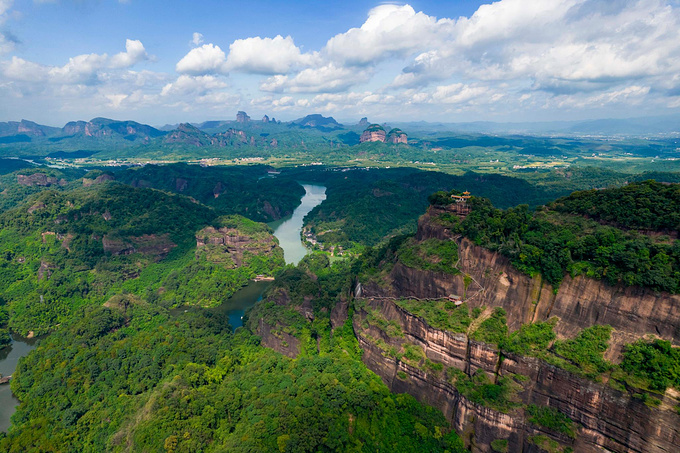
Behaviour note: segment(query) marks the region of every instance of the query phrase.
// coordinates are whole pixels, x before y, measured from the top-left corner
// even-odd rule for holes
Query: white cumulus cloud
[[[187,95],[191,94],[196,95],[204,95],[213,90],[225,88],[228,85],[224,81],[215,76],[209,75],[198,76],[180,75],[175,81],[167,84],[162,88],[161,95],[163,96],[176,95]]]
[[[260,84],[260,91],[272,92],[312,93],[329,92],[337,92],[346,90],[351,86],[368,79],[370,72],[339,66],[332,63],[318,68],[310,68],[303,70],[296,75],[291,77],[283,75],[277,75],[269,78]]]
[[[113,56],[110,61],[110,66],[116,68],[125,68],[133,66],[134,64],[150,59],[141,41],[128,39],[126,41],[126,52],[121,52]]]
[[[226,58],[225,54],[219,46],[209,43],[193,49],[176,64],[176,72],[196,75],[205,74],[213,74],[225,72],[225,66]]]
[[[422,12],[417,12],[409,5],[402,6],[387,4],[372,9],[365,23],[359,28],[353,28],[344,33],[336,35],[329,40],[324,49],[331,59],[354,65],[364,65],[373,63],[391,56],[406,56],[421,49],[440,45],[450,34],[455,22],[450,19],[437,19]]]
[[[234,41],[229,48],[229,53],[226,64],[227,69],[241,72],[265,74],[285,74],[296,68],[308,66],[318,60],[317,55],[304,53],[296,46],[292,37],[283,37],[279,35],[273,38],[253,37]]]

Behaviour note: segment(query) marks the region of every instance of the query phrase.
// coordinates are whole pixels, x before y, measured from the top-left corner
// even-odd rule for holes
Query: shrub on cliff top
[[[530,423],[541,426],[560,433],[567,435],[568,437],[575,438],[577,429],[576,425],[571,419],[554,408],[550,407],[542,407],[534,405],[529,405],[526,410],[529,417],[528,419]]]
[[[472,320],[470,319],[468,306],[464,303],[458,306],[445,299],[437,300],[423,300],[404,299],[395,301],[398,305],[409,312],[421,317],[431,326],[437,329],[460,333],[466,332]]]
[[[540,322],[522,325],[518,331],[513,332],[505,343],[503,349],[508,352],[524,355],[534,355],[546,351],[556,336],[553,330],[558,318],[554,318],[546,322]]]
[[[492,316],[481,323],[479,327],[471,336],[474,340],[501,346],[506,342],[508,330],[506,316],[506,311],[502,308],[498,307],[494,309]]]
[[[412,239],[405,242],[403,244],[397,252],[400,262],[405,265],[412,268],[437,272],[441,272],[456,275],[460,273],[456,266],[458,259],[458,244],[454,241],[443,240],[431,238],[419,243]]]
[[[506,413],[518,405],[515,401],[514,396],[517,388],[510,378],[503,376],[499,377],[495,384],[492,382],[484,371],[479,368],[472,377],[467,375],[462,371],[452,368],[448,368],[447,373],[450,380],[459,392],[475,404],[479,404]]]
[[[576,338],[563,341],[557,341],[554,346],[554,352],[560,356],[572,362],[580,367],[582,372],[588,377],[593,378],[611,368],[611,364],[603,359],[604,352],[607,350],[611,332],[611,326],[595,325],[581,331]]]
[[[664,391],[669,385],[680,389],[680,348],[673,348],[670,342],[663,340],[656,340],[650,343],[643,340],[638,341],[624,347],[623,358],[621,368],[631,375],[643,380],[651,390]]]

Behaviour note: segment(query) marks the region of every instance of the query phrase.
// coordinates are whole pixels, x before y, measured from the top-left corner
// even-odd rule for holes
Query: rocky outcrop
[[[564,448],[569,447],[578,452],[600,452],[604,450],[618,452],[664,452],[677,451],[680,447],[680,417],[675,408],[678,402],[667,396],[658,408],[648,406],[628,392],[616,390],[603,383],[592,382],[535,358],[507,354],[501,357],[495,347],[469,339],[466,334],[457,334],[432,328],[425,320],[408,312],[387,299],[367,299],[364,308],[358,309],[353,321],[356,334],[364,353],[363,360],[367,366],[379,375],[392,391],[409,393],[421,401],[440,409],[474,452],[489,452],[491,443],[497,439],[508,440],[508,451],[536,451],[536,436],[545,436]],[[447,377],[447,368],[459,370],[471,376],[481,369],[494,381],[504,376],[512,380],[517,389],[514,408],[503,412],[474,403],[460,393]],[[530,423],[523,407],[530,404],[550,407],[566,415],[577,423],[578,429],[575,439]],[[377,345],[376,339],[396,349],[404,343],[417,345],[431,362],[443,364],[443,371],[432,371],[389,355]],[[364,322],[369,310],[375,310],[386,319],[399,325],[403,336],[391,337],[379,328]]]
[[[293,121],[292,124],[305,128],[316,128],[323,131],[330,131],[342,128],[342,125],[336,121],[333,117],[325,117],[319,114],[311,114]]]
[[[220,147],[224,147],[247,143],[248,139],[244,131],[231,128],[226,131],[212,135],[207,134],[191,124],[183,123],[178,126],[178,128],[172,131],[164,138],[164,143],[169,144],[178,143],[198,147],[205,147],[209,146]]]
[[[59,179],[55,177],[49,176],[43,173],[35,173],[30,175],[17,175],[17,183],[21,185],[28,186],[39,186],[48,187],[54,185],[64,186],[69,183],[64,179]]]
[[[43,260],[41,260],[41,262],[37,272],[37,277],[38,281],[40,281],[44,279],[49,279],[55,267],[49,263]]]
[[[346,322],[348,318],[348,314],[349,300],[343,299],[335,305],[331,311],[330,317],[331,325],[333,329],[340,327]]]
[[[407,134],[400,129],[396,128],[392,129],[387,133],[384,127],[378,124],[371,124],[365,129],[360,138],[360,143],[369,142],[380,142],[394,144],[408,144]]]
[[[181,123],[177,129],[169,133],[164,139],[164,143],[169,144],[179,143],[199,147],[207,146],[212,144],[213,139],[210,135],[205,133],[189,123]]]
[[[385,129],[381,126],[377,124],[373,124],[366,128],[360,137],[360,143],[371,142],[385,142],[386,134]]]
[[[268,116],[268,115],[265,114],[262,119],[262,123],[266,123],[265,124],[270,122],[270,120]]]
[[[46,205],[42,202],[37,202],[28,208],[27,212],[28,214],[32,214],[36,212],[46,208]]]
[[[249,122],[251,118],[248,116],[246,112],[242,111],[238,111],[236,117],[236,121],[239,123],[245,123]]]
[[[300,341],[295,337],[278,329],[273,328],[262,319],[260,319],[255,333],[260,336],[262,345],[294,359],[299,354],[300,350]]]
[[[164,139],[164,143],[169,144],[178,143],[198,147],[206,147],[210,146],[219,147],[225,147],[248,143],[248,137],[244,131],[231,128],[226,131],[212,135],[206,133],[191,124],[183,123],[178,126],[178,128],[170,132]]]
[[[648,334],[663,338],[677,344],[680,340],[680,296],[652,291],[646,288],[615,286],[581,276],[566,276],[557,289],[537,277],[518,272],[506,257],[478,246],[452,232],[438,218],[442,213],[450,214],[446,208],[431,207],[419,221],[416,240],[421,241],[431,238],[456,241],[459,245],[459,276],[410,268],[397,261],[383,284],[369,283],[362,286],[359,295],[362,300],[353,320],[354,328],[364,353],[363,360],[393,391],[412,393],[418,400],[441,409],[472,451],[489,453],[493,441],[506,440],[509,451],[563,451],[568,447],[577,452],[661,452],[680,451],[680,417],[674,392],[666,392],[658,406],[648,405],[634,395],[641,390],[633,388],[619,389],[602,382],[588,380],[537,358],[499,352],[496,347],[470,339],[466,333],[453,333],[433,328],[423,319],[398,306],[390,297],[444,298],[452,294],[465,294],[469,308],[500,307],[506,309],[509,329],[516,330],[523,324],[558,318],[555,330],[559,338],[572,338],[581,330],[596,324],[608,324],[614,328],[606,358],[615,361],[619,359],[622,346]],[[458,370],[471,377],[483,370],[493,383],[502,378],[513,379],[515,407],[502,411],[476,404],[457,390],[449,369]],[[531,423],[525,411],[527,405],[548,406],[577,422],[578,430],[575,439]],[[404,343],[421,349],[426,359],[444,368],[439,371],[422,361],[417,365],[393,352],[403,350]],[[368,323],[369,313],[375,319],[376,315],[399,328],[399,335],[390,336],[376,324]]]
[[[177,245],[169,239],[169,234],[156,235],[152,234],[124,238],[114,235],[108,234],[103,236],[102,240],[102,244],[104,251],[116,256],[121,255],[129,255],[135,253],[140,253],[152,257],[155,261],[159,261],[165,257]]]
[[[189,181],[183,178],[176,178],[175,181],[175,190],[179,192],[182,192],[187,189]]]
[[[116,180],[114,176],[109,174],[103,174],[94,179],[87,178],[83,178],[83,185],[84,187],[88,187],[94,185],[102,184],[106,182],[112,181]]]
[[[222,147],[228,146],[232,144],[245,143],[249,140],[248,139],[244,131],[231,128],[226,131],[222,133],[215,134],[211,140],[211,144]]]
[[[141,140],[147,144],[151,138],[162,136],[163,132],[148,125],[142,124],[132,121],[118,121],[105,118],[95,118],[88,122],[82,121],[73,121],[66,124],[62,129],[62,135],[66,136],[81,135],[87,137],[102,138],[118,136],[127,140]]]
[[[240,267],[244,262],[244,255],[248,253],[261,256],[266,255],[272,255],[278,246],[274,237],[268,234],[255,237],[244,234],[235,228],[224,227],[217,229],[213,227],[206,227],[196,234],[197,247],[196,256],[199,257],[204,256],[208,261],[228,267]]]
[[[390,130],[386,137],[386,142],[393,144],[408,144],[407,134],[400,129],[395,128]]]
[[[0,122],[0,137],[19,135],[30,137],[43,137],[53,135],[61,130],[60,129],[48,126],[41,125],[29,120],[22,119],[20,122],[13,121],[5,122]]]
[[[547,320],[555,316],[561,320],[555,328],[558,338],[570,338],[583,329],[596,324],[608,324],[614,328],[610,349],[607,354],[607,359],[616,360],[623,346],[649,333],[680,345],[680,295],[656,292],[647,288],[620,285],[612,286],[603,281],[591,279],[583,276],[572,277],[567,275],[557,289],[542,280],[540,275],[531,276],[518,272],[506,257],[478,246],[465,238],[458,238],[434,219],[444,211],[438,208],[432,208],[420,219],[416,239],[422,240],[432,237],[455,240],[459,243],[459,268],[463,274],[455,276],[410,268],[398,263],[394,265],[387,288],[367,287],[368,292],[378,295],[429,297],[433,298],[467,293],[469,307],[503,307],[508,313],[508,325],[511,331],[526,323]],[[464,274],[471,276],[475,281],[465,290]]]

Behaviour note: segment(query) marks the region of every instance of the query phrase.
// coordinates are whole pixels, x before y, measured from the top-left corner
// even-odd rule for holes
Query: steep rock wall
[[[409,313],[388,299],[367,299],[367,309],[379,311],[386,319],[396,322],[402,329],[403,337],[390,337],[380,329],[362,322],[368,313],[363,309],[358,309],[354,319],[354,328],[364,353],[363,362],[381,377],[392,391],[409,393],[422,402],[438,408],[443,412],[473,451],[488,452],[492,441],[506,438],[510,451],[542,451],[530,440],[538,435],[546,436],[565,446],[570,446],[577,452],[601,452],[603,448],[616,452],[663,452],[680,451],[680,418],[675,407],[677,402],[667,396],[658,408],[652,408],[627,393],[616,390],[603,383],[596,383],[579,377],[536,358],[508,355],[501,358],[495,347],[469,339],[465,334],[457,334],[432,328],[421,318]],[[471,375],[480,368],[493,378],[518,375],[526,376],[516,397],[522,405],[533,404],[555,408],[580,424],[576,440],[529,423],[521,406],[507,414],[473,403],[462,396],[446,378],[446,373],[428,372],[385,354],[375,343],[376,337],[392,347],[407,342],[420,346],[428,359]]]
[[[612,343],[607,358],[614,361],[618,358],[622,346],[648,334],[657,336],[670,341],[676,345],[680,345],[680,296],[639,287],[611,286],[605,282],[581,276],[566,276],[557,290],[538,275],[532,277],[520,272],[512,266],[509,259],[495,252],[477,246],[468,239],[454,236],[448,229],[432,219],[445,210],[431,207],[427,214],[420,218],[416,239],[421,240],[432,238],[456,240],[459,244],[459,259],[458,268],[463,273],[456,276],[410,268],[396,262],[391,272],[387,288],[369,287],[366,295],[385,295],[397,297],[411,297],[430,298],[445,297],[451,294],[468,296],[466,301],[470,307],[503,307],[508,313],[508,325],[511,330],[517,330],[522,324],[538,321],[544,321],[554,316],[561,318],[555,330],[559,338],[573,337],[581,330],[595,324],[607,324],[613,326]],[[463,274],[468,274],[474,281],[466,290]]]

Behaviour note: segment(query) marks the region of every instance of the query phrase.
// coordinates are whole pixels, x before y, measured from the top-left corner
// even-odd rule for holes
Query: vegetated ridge
[[[677,370],[680,316],[677,286],[659,287],[659,282],[678,282],[673,239],[625,230],[547,208],[532,214],[524,207],[501,211],[491,207],[487,200],[471,198],[468,212],[450,197],[457,193],[439,193],[430,198],[433,204],[420,220],[416,236],[395,238],[383,248],[367,250],[354,268],[353,296],[336,300],[335,306],[319,307],[314,291],[290,284],[273,292],[249,317],[249,326],[263,336],[263,343],[293,357],[312,348],[318,321],[326,309],[334,327],[349,315],[363,353],[362,359],[394,392],[405,392],[442,410],[472,451],[521,451],[539,448],[546,451],[672,451],[680,446],[677,390],[680,380]],[[614,243],[595,246],[591,255],[573,255],[570,261],[552,261],[565,250],[592,236],[615,237]],[[623,253],[615,245],[623,239],[622,251],[633,249],[650,260],[613,261],[607,266],[599,254]],[[649,182],[619,190],[642,194],[656,183]],[[665,261],[665,267],[653,266],[660,259]],[[632,280],[629,272],[642,275]]]

